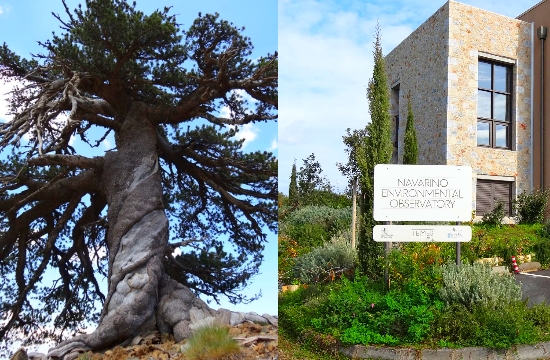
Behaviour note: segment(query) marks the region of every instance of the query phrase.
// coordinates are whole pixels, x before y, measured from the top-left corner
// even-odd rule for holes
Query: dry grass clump
[[[237,359],[241,351],[241,350],[238,344],[229,334],[229,330],[227,327],[215,324],[211,324],[197,329],[187,343],[183,352],[186,358],[190,360],[222,360]]]

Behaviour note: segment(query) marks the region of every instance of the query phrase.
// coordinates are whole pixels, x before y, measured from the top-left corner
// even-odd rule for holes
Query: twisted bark
[[[48,352],[48,359],[76,359],[83,351],[104,349],[117,345],[129,344],[136,336],[143,336],[152,332],[173,333],[177,341],[187,338],[197,326],[205,322],[216,320],[226,324],[235,324],[246,320],[275,322],[273,318],[258,316],[254,314],[239,314],[224,310],[216,311],[210,308],[189,289],[173,280],[165,272],[162,260],[168,245],[168,220],[165,214],[162,199],[161,175],[157,152],[157,139],[155,127],[145,116],[144,104],[134,103],[127,114],[117,138],[117,151],[108,152],[105,157],[102,182],[108,204],[108,228],[107,240],[109,255],[109,288],[98,327],[93,333],[79,336],[62,343]]]

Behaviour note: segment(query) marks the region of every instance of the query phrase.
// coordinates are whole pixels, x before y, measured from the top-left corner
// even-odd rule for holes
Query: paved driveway
[[[517,282],[521,283],[523,295],[523,299],[529,299],[528,305],[531,305],[545,302],[550,305],[550,269],[544,270],[532,272],[520,273],[515,275]]]

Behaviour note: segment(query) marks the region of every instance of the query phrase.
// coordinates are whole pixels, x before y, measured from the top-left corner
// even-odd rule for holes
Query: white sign
[[[472,170],[470,166],[437,165],[412,165],[380,164],[375,166],[374,173],[374,219],[378,221],[470,221],[472,212]]]
[[[472,231],[470,226],[464,225],[456,226],[448,225],[376,225],[373,229],[373,240],[379,242],[470,242],[472,235]]]

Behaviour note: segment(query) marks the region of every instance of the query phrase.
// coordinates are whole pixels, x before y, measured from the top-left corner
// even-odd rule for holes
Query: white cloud
[[[230,115],[230,110],[228,106],[224,106],[220,109],[219,114],[220,112],[220,117],[225,118],[229,118],[231,114]]]
[[[250,142],[254,141],[257,137],[259,132],[259,128],[252,124],[246,124],[238,127],[239,130],[235,136],[238,140],[240,140],[244,139],[243,148],[245,148]]]
[[[104,139],[102,142],[103,145],[106,150],[108,150],[112,148],[112,145],[108,139]]]
[[[279,84],[280,102],[278,140],[281,144],[279,151],[279,190],[287,191],[291,169],[295,158],[299,166],[309,154],[314,153],[323,170],[333,185],[343,189],[347,182],[334,165],[338,162],[347,162],[342,138],[347,128],[356,129],[363,128],[370,120],[366,95],[366,86],[372,76],[373,60],[373,45],[376,23],[380,23],[383,54],[388,53],[442,6],[446,1],[420,0],[413,1],[403,0],[388,1],[370,0],[279,0],[279,51],[280,55]],[[504,8],[499,0],[460,0],[467,4],[514,17],[536,4],[538,0],[516,2]]]
[[[9,5],[0,5],[0,15],[6,14],[8,12],[12,10],[12,7]]]
[[[278,141],[282,144],[279,150],[279,189],[288,189],[288,180],[294,159],[298,159],[298,163],[313,152],[320,163],[324,173],[333,183],[337,182],[344,186],[344,182],[334,163],[346,161],[342,140],[346,128],[360,128],[365,126],[368,120],[368,105],[365,95],[365,88],[372,73],[372,35],[365,32],[372,25],[372,30],[376,21],[371,19],[362,19],[355,14],[337,9],[330,2],[289,0],[280,2],[279,11],[280,28],[279,33],[280,69],[280,104]]]
[[[270,146],[268,150],[271,151],[273,151],[277,149],[278,148],[278,144],[277,139],[273,139]]]

